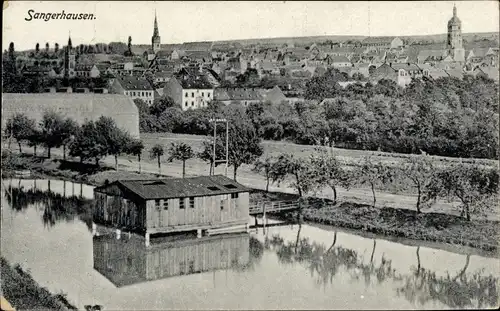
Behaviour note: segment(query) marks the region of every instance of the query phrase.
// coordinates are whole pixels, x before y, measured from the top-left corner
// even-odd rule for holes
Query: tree
[[[292,154],[281,154],[276,160],[273,166],[272,182],[282,183],[288,176],[292,176],[294,180],[290,185],[297,190],[299,197],[303,197],[303,195],[313,190],[316,185],[315,180],[314,172],[312,171],[310,161],[303,159],[294,157]]]
[[[48,53],[50,48],[48,41],[45,46],[45,52]]]
[[[131,139],[126,147],[125,153],[130,154],[138,157],[139,167],[139,175],[141,172],[141,158],[142,152],[144,148],[144,145],[140,139]]]
[[[158,117],[159,116],[168,108],[174,107],[176,105],[172,98],[164,96],[159,98],[155,99],[153,103],[149,108],[149,113],[150,113]]]
[[[469,222],[471,218],[471,214],[480,214],[494,207],[496,203],[490,202],[490,198],[498,192],[499,174],[497,170],[493,168],[486,168],[474,163],[475,164],[454,164],[437,172],[428,188],[425,198],[434,200],[439,197],[458,198],[461,202],[461,216],[465,217]]]
[[[33,132],[36,128],[34,120],[29,118],[23,114],[15,114],[11,119],[7,120],[6,130],[6,134],[10,137],[15,138],[18,144],[20,153],[22,152],[21,143],[24,140],[29,140],[32,136]]]
[[[182,143],[172,143],[169,149],[169,156],[168,161],[171,162],[174,160],[178,160],[182,161],[182,176],[184,179],[185,175],[185,162],[189,159],[194,158],[195,154],[192,150],[191,146],[181,142]]]
[[[209,171],[209,175],[212,175],[216,166],[223,162],[218,162],[214,164],[214,156],[213,152],[214,150],[213,141],[205,140],[202,144],[202,151],[197,154],[197,157],[202,160],[209,163],[210,166]],[[217,140],[216,151],[216,160],[225,159],[226,154],[225,153],[225,146],[221,140]]]
[[[38,145],[42,145],[43,143],[42,134],[40,130],[36,128],[34,128],[28,138],[28,144],[29,146],[34,148],[34,155],[36,158],[37,154],[37,149]]]
[[[432,179],[433,175],[435,171],[432,161],[428,156],[424,155],[422,156],[418,156],[408,157],[402,165],[401,170],[404,176],[411,180],[413,184],[417,189],[417,200],[416,207],[417,213],[421,213],[421,202],[423,191],[425,191]]]
[[[162,145],[158,144],[157,144],[153,146],[150,151],[150,158],[152,159],[156,158],[157,160],[159,172],[160,175],[161,173],[161,160],[160,162],[161,156],[165,155],[164,154],[164,149]]]
[[[39,50],[40,46],[39,43],[36,43],[35,51],[38,55],[39,52]]]
[[[115,121],[111,117],[107,117],[101,116],[96,122],[96,126],[99,131],[103,137],[106,143],[106,154],[114,155],[115,161],[115,170],[118,170],[118,156],[125,151],[128,144],[131,139],[129,135],[118,127]]]
[[[59,130],[58,136],[59,135],[60,135],[61,143],[63,147],[63,159],[66,160],[66,149],[70,142],[73,140],[80,129],[80,126],[73,119],[67,118],[63,121],[63,122]]]
[[[55,43],[54,53],[57,54],[59,51],[59,44],[57,43]]]
[[[373,198],[373,206],[374,208],[376,203],[375,186],[379,183],[386,184],[392,180],[392,174],[389,168],[379,161],[374,163],[370,156],[366,156],[363,160],[355,170],[352,174],[351,178],[356,181],[360,185],[369,184],[372,192]]]
[[[323,148],[315,148],[315,151],[310,160],[311,162],[311,168],[316,179],[316,183],[320,186],[327,186],[331,188],[333,192],[333,204],[337,204],[337,186],[341,185],[346,188],[350,187],[349,186],[349,179],[346,172],[344,170],[341,163],[334,154],[329,153],[328,151]]]
[[[263,159],[260,158],[255,161],[254,166],[252,170],[255,172],[259,173],[263,173],[266,179],[266,187],[265,191],[269,193],[269,187],[270,181],[274,178],[275,174],[275,168],[276,158],[271,156],[267,156]]]
[[[88,121],[82,125],[81,129],[75,137],[75,139],[70,142],[69,147],[69,155],[74,157],[79,156],[81,164],[82,162],[88,159],[94,159],[97,167],[99,164],[99,159],[106,156],[108,151],[107,142],[105,138],[101,133],[94,121]]]
[[[8,54],[9,60],[14,61],[15,59],[15,52],[14,43],[12,42],[10,42],[8,50]]]
[[[47,154],[48,158],[51,158],[51,148],[58,147],[62,145],[63,139],[61,135],[63,123],[64,121],[61,115],[52,111],[48,111],[43,114],[42,119],[40,122],[40,126],[43,143],[47,150]]]
[[[233,178],[236,182],[237,174],[237,169],[243,164],[252,164],[256,159],[262,155],[263,151],[260,138],[257,135],[255,129],[245,116],[244,111],[239,110],[238,106],[236,111],[230,111],[227,113],[227,117],[229,124],[229,134],[228,145],[229,153],[228,155],[229,165],[233,166]],[[226,140],[226,132],[221,130],[220,139],[224,143]]]

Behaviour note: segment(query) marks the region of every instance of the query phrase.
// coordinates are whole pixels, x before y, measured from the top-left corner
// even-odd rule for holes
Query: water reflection
[[[31,270],[35,279],[53,292],[63,291],[68,293],[68,299],[80,307],[99,304],[109,310],[128,309],[251,309],[288,308],[367,309],[420,308],[478,308],[495,307],[498,303],[498,265],[498,259],[478,256],[467,256],[427,247],[412,247],[378,238],[370,239],[343,232],[333,232],[312,226],[302,225],[268,227],[259,234],[223,236],[189,240],[152,243],[150,249],[146,249],[143,240],[136,240],[123,233],[119,241],[113,236],[91,237],[90,208],[92,191],[77,184],[74,192],[72,183],[52,180],[22,181],[4,182],[2,204],[13,207],[2,210],[2,255],[12,263],[23,263]]]
[[[498,303],[498,294],[497,285],[499,281],[497,277],[485,273],[484,269],[468,274],[466,273],[471,255],[467,255],[465,265],[456,276],[447,275],[443,277],[436,276],[435,272],[421,267],[419,253],[420,247],[417,247],[417,267],[412,269],[411,274],[402,274],[393,269],[391,260],[382,257],[379,265],[374,265],[374,255],[377,241],[373,239],[373,247],[368,264],[356,251],[335,245],[337,240],[337,232],[335,232],[332,245],[327,249],[325,245],[314,242],[310,242],[308,238],[300,238],[300,227],[295,240],[286,242],[279,236],[275,235],[270,238],[266,237],[266,242],[277,255],[281,264],[300,264],[307,268],[317,285],[325,285],[334,282],[335,277],[341,269],[349,274],[352,279],[358,280],[362,278],[368,287],[375,280],[379,285],[389,279],[395,280],[401,285],[396,290],[397,294],[404,297],[411,303],[417,302],[422,306],[431,301],[438,301],[452,308],[470,308],[495,307]]]
[[[97,236],[93,238],[94,268],[118,287],[175,276],[186,275],[211,271],[229,269],[242,271],[255,264],[256,260],[262,256],[260,243],[246,234],[198,238],[191,238],[168,242],[153,243],[150,247],[146,247],[143,241],[136,237],[117,239],[110,235]],[[257,246],[257,251],[251,250],[251,246]]]
[[[92,201],[84,198],[80,194],[70,193],[66,193],[66,182],[63,180],[63,194],[52,191],[51,186],[51,180],[47,181],[47,189],[37,187],[37,181],[33,179],[33,184],[25,188],[20,179],[17,184],[17,187],[10,183],[4,187],[4,194],[8,204],[16,211],[23,211],[32,206],[39,210],[42,210],[42,223],[48,228],[52,227],[61,221],[69,222],[78,219],[82,220],[91,231],[92,223],[91,211],[92,207]]]

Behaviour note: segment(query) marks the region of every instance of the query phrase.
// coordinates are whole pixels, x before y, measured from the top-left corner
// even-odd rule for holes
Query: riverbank
[[[417,214],[415,210],[389,207],[374,207],[370,205],[357,203],[341,199],[335,207],[329,199],[305,198],[302,211],[303,220],[328,225],[388,236],[399,237],[416,240],[436,242],[467,246],[491,252],[498,251],[500,231],[499,221],[474,219],[470,221],[455,215],[433,212]],[[14,177],[14,170],[30,170],[33,174],[28,178],[55,178],[97,186],[102,185],[105,180],[112,181],[117,179],[166,178],[171,176],[144,173],[140,174],[130,171],[115,171],[108,167],[102,167],[97,170],[92,164],[81,167],[74,163],[58,160],[38,159],[27,156],[16,156],[14,162],[3,167],[2,178]],[[265,191],[255,189],[250,197],[251,201],[256,202],[264,200],[274,201],[293,200],[299,200],[298,195],[280,192],[265,193]]]
[[[78,310],[66,298],[65,294],[52,294],[47,289],[42,287],[32,278],[30,274],[25,271],[18,265],[11,266],[3,257],[0,258],[1,272],[1,284],[2,294],[16,310],[32,310],[36,309],[45,310]]]

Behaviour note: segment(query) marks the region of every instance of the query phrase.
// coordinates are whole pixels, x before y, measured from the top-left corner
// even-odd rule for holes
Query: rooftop
[[[146,79],[134,77],[135,76],[122,76],[124,77],[117,78],[122,87],[126,90],[150,90],[154,89],[152,87]]]
[[[124,188],[145,200],[175,198],[199,196],[211,196],[234,193],[247,192],[251,190],[245,187],[231,179],[221,175],[213,176],[202,176],[187,178],[157,179],[155,180],[119,180],[112,183]],[[104,192],[109,185],[95,188],[96,192]]]

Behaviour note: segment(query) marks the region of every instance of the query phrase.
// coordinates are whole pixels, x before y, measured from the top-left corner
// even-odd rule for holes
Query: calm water
[[[93,236],[86,203],[75,196],[92,199],[92,187],[55,180],[4,180],[2,186],[1,254],[11,263],[18,263],[30,270],[33,277],[43,286],[56,293],[61,291],[67,293],[69,301],[81,308],[88,304],[101,304],[106,310],[129,309],[359,309],[471,308],[497,306],[500,269],[498,258],[455,253],[423,246],[409,246],[380,239],[367,238],[330,228],[324,229],[309,225],[275,226],[245,234],[168,242],[153,242],[152,247],[146,248],[140,239],[123,233],[119,240],[99,228],[99,236]]]

